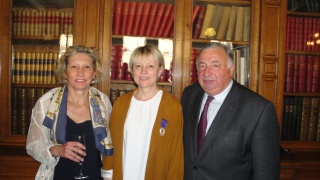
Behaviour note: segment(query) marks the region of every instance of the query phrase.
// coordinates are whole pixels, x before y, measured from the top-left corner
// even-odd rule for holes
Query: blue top
[[[67,116],[66,139],[68,141],[75,141],[75,135],[85,135],[86,151],[87,156],[85,156],[82,169],[84,174],[90,176],[85,180],[97,180],[101,179],[101,169],[102,165],[100,153],[95,146],[95,141],[93,133],[92,125],[92,121],[87,121],[77,124]],[[80,167],[79,163],[70,160],[66,158],[60,157],[59,161],[55,168],[54,177],[55,180],[67,180],[74,179],[74,176],[80,175]]]

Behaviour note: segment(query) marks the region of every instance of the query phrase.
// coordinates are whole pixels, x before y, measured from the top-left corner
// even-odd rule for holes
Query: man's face
[[[230,82],[232,78],[234,67],[232,64],[230,68],[228,68],[227,58],[228,59],[227,55],[224,50],[220,47],[215,47],[217,48],[209,48],[202,51],[198,56],[198,79],[199,83],[206,93],[212,96],[220,93],[227,87]]]

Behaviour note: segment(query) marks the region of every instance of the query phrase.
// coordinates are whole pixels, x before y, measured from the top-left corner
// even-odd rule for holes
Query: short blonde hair
[[[132,53],[130,58],[129,67],[129,68],[132,73],[133,66],[135,61],[139,58],[143,56],[145,57],[152,56],[158,61],[159,65],[159,67],[164,67],[165,65],[163,54],[161,52],[156,46],[152,45],[149,44],[149,45],[142,46],[135,49]]]
[[[96,74],[95,78],[94,78],[92,83],[97,83],[101,80],[103,73],[101,64],[101,60],[98,55],[93,49],[82,45],[77,45],[79,46],[72,46],[68,47],[66,51],[62,57],[58,60],[58,65],[56,71],[55,69],[55,74],[57,82],[61,84],[65,84],[66,83],[65,74],[67,67],[67,66],[69,62],[69,58],[73,55],[79,53],[83,53],[88,55],[92,59],[93,63],[94,70]]]

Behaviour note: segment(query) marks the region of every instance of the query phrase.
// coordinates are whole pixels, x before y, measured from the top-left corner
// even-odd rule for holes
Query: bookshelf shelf
[[[305,55],[320,55],[320,52],[316,52],[304,51],[300,51],[290,50],[286,50],[286,54],[290,54]]]
[[[284,94],[282,95],[287,96],[293,96],[308,97],[320,97],[320,93],[302,93],[288,92],[284,92]]]
[[[250,45],[250,42],[248,41],[232,41],[224,40],[208,39],[193,39],[192,42],[195,43],[209,43],[213,41],[220,41],[229,42],[233,44],[234,45]]]
[[[13,36],[13,39],[16,40],[37,40],[52,41],[57,41],[61,38],[57,36]]]
[[[307,150],[320,151],[320,144],[319,142],[305,141],[281,141],[281,144],[282,146],[287,148],[288,149],[293,149],[298,151],[305,150],[303,151]]]
[[[226,1],[218,0],[194,0],[194,3],[211,3],[225,5],[245,5],[249,6],[251,5],[251,1],[249,0],[242,1],[230,0]]]
[[[134,82],[133,81],[119,80],[111,80],[111,83],[116,84],[134,84]],[[172,83],[168,82],[158,82],[158,85],[163,86],[172,86]]]
[[[64,85],[58,84],[24,84],[16,83],[12,83],[12,87],[15,88],[53,88],[62,86]]]
[[[161,39],[169,39],[173,40],[173,38],[167,37],[154,37],[146,36],[148,37],[144,36],[133,36],[136,37],[145,37],[147,41],[148,40],[156,40],[154,41]],[[112,38],[117,39],[123,39],[124,36],[122,35],[112,35]]]
[[[320,17],[320,13],[316,13],[304,12],[288,11],[287,10],[287,15],[300,16],[315,17]]]

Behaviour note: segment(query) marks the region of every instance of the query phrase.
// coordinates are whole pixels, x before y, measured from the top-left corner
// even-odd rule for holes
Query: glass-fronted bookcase
[[[319,114],[320,102],[320,92],[319,88],[320,80],[319,76],[320,56],[320,15],[319,2],[315,1],[300,1],[293,0],[287,1],[286,22],[285,60],[284,83],[283,111],[282,114],[282,134],[281,139],[284,147],[291,149],[294,151],[307,150],[320,150],[320,118]]]

